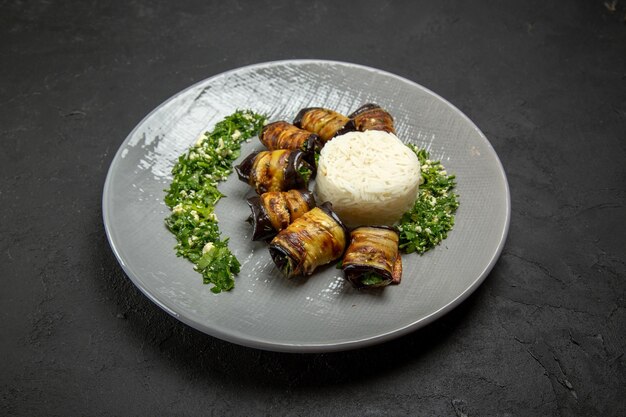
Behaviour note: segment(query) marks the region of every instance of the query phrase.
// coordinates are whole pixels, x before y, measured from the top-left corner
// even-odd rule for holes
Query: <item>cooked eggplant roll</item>
[[[307,190],[290,190],[285,192],[279,192],[277,191],[264,193],[259,196],[254,196],[247,199],[249,205],[252,212],[248,220],[253,226],[253,231],[252,240],[266,240],[270,239],[294,221],[310,210],[315,207],[315,200],[312,193]]]
[[[302,129],[309,131],[318,135],[324,143],[336,136],[353,129],[349,118],[335,111],[319,107],[313,107],[311,108],[305,108],[300,111],[294,120],[293,124]]]
[[[296,189],[307,188],[309,180],[315,173],[315,168],[304,159],[305,154],[301,151],[285,150],[275,150],[273,151],[259,151],[251,154],[243,160],[241,164],[235,167],[239,179],[247,183],[253,187],[258,194],[262,194],[271,191],[286,191],[292,189]]]
[[[313,162],[314,151],[320,151],[321,145],[320,139],[316,134],[297,127],[285,121],[278,121],[266,125],[262,130],[259,136],[261,142],[270,150],[284,149],[295,150],[301,150],[306,154],[308,162]]]
[[[380,130],[395,134],[395,131],[393,117],[385,110],[376,104],[369,103],[360,107],[348,116],[354,125],[354,127],[357,131],[376,130]]]
[[[330,203],[326,202],[320,206],[312,209],[296,220],[274,237],[269,246],[270,254],[275,264],[285,276],[290,277],[301,275],[311,275],[317,267],[322,266],[342,256],[347,243],[348,233],[345,226],[333,211]]]
[[[398,248],[399,236],[394,229],[384,226],[364,226],[354,229],[351,233],[351,242],[343,257],[342,266],[346,279],[358,288],[369,287],[378,287],[400,283],[402,271],[402,264],[401,255]]]

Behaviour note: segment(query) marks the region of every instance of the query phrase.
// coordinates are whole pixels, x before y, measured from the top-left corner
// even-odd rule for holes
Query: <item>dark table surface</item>
[[[227,1],[152,2],[143,0],[112,2],[0,1],[0,214],[0,318],[0,415],[132,415],[507,416],[545,415],[626,416],[626,208],[626,1],[411,2]],[[290,58],[318,58],[352,62],[386,70],[422,84],[455,104],[482,129],[499,155],[508,177],[512,202],[510,232],[500,260],[482,286],[458,308],[427,327],[387,343],[358,350],[323,354],[286,354],[251,349],[212,338],[177,321],[146,298],[125,275],[108,245],[102,222],[101,196],[109,164],[124,138],[146,114],[175,93],[200,80],[248,64]]]

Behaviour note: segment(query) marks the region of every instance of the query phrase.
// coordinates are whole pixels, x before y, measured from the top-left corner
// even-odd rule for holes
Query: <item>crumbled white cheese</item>
[[[206,254],[207,253],[212,249],[213,249],[214,245],[212,242],[207,242],[202,249],[202,254]]]
[[[205,135],[203,134],[196,140],[195,145],[195,147],[200,147],[202,144],[205,138]]]

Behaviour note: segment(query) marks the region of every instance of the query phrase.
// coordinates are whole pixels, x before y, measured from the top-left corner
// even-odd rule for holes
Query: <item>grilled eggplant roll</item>
[[[252,212],[247,221],[253,225],[253,231],[252,240],[266,240],[270,239],[294,221],[310,210],[315,207],[315,200],[312,193],[307,190],[290,190],[285,192],[268,192],[258,196],[254,196],[247,199],[249,205]]]
[[[376,130],[380,130],[395,134],[395,131],[393,117],[385,110],[376,104],[369,103],[360,107],[348,116],[357,131]]]
[[[302,129],[309,131],[318,135],[324,143],[336,136],[344,133],[350,130],[353,130],[351,122],[349,118],[335,111],[319,107],[301,109],[294,120],[293,124]]]
[[[364,226],[354,229],[351,233],[351,242],[343,257],[342,266],[346,279],[358,288],[369,287],[380,287],[392,284],[400,284],[402,272],[402,264],[401,255],[398,248],[399,237],[397,232],[391,228],[383,226]]]
[[[305,154],[301,151],[285,150],[275,150],[273,151],[259,151],[251,154],[243,160],[241,164],[235,167],[239,179],[247,183],[253,187],[258,194],[273,191],[286,191],[292,189],[296,189],[307,188],[309,180],[315,175],[315,168],[304,159]]]
[[[262,130],[259,136],[261,142],[270,150],[286,149],[293,150],[301,150],[307,155],[307,162],[314,163],[314,153],[320,150],[321,146],[320,138],[316,134],[297,127],[285,121],[278,121],[266,125]]]
[[[270,255],[278,268],[288,278],[299,275],[311,275],[317,267],[321,266],[341,257],[346,247],[348,235],[346,227],[332,210],[331,204],[327,202],[320,206],[312,209],[296,220],[274,237],[269,246]]]

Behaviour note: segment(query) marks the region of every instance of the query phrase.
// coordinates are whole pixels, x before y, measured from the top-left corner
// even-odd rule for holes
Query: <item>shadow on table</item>
[[[286,388],[340,384],[357,379],[362,382],[370,377],[378,377],[410,363],[425,360],[430,351],[444,344],[455,332],[475,306],[481,288],[458,307],[440,319],[412,333],[382,344],[354,350],[330,353],[300,354],[264,351],[237,345],[212,337],[190,327],[172,317],[155,305],[137,289],[125,275],[105,241],[107,255],[103,255],[106,264],[104,270],[108,271],[106,289],[119,312],[117,318],[124,321],[128,339],[135,338],[144,360],[155,361],[167,360],[180,371],[187,372],[194,378],[216,380],[227,384],[282,387]]]

